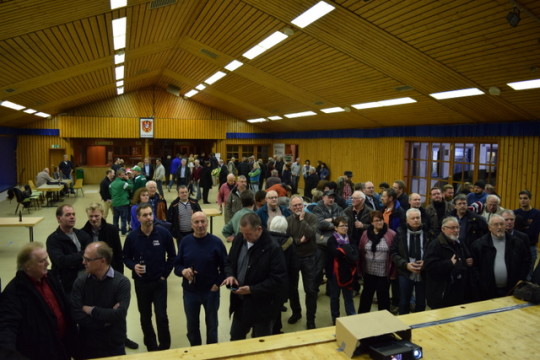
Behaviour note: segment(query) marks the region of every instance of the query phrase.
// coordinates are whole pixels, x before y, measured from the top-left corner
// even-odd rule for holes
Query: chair
[[[18,188],[14,187],[8,190],[8,197],[10,200],[14,197],[16,198],[17,202],[17,208],[16,206],[15,214],[17,214],[19,210],[19,206],[23,205],[21,206],[24,208],[22,209],[27,208],[29,214],[30,212],[30,202],[31,202],[30,198],[24,198],[22,191]]]
[[[29,198],[32,205],[37,209],[39,209],[41,206],[41,201],[42,193],[38,191],[34,192],[28,184],[24,186],[26,194],[31,193],[30,197]]]
[[[77,179],[75,182],[74,186],[73,184],[73,190],[75,191],[76,197],[78,194],[78,190],[80,190],[84,198],[83,183],[83,179]]]
[[[33,180],[28,180],[28,185],[32,191],[32,197],[37,196],[38,196],[38,198],[41,203],[45,200],[44,197],[43,192],[37,190],[37,188],[34,183]]]

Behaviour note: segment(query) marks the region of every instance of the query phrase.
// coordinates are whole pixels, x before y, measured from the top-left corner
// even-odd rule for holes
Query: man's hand
[[[243,287],[239,287],[238,290],[232,292],[236,293],[234,294],[242,295],[246,295],[251,294],[250,287],[248,286],[241,286]]]
[[[120,303],[116,303],[113,307],[114,310],[118,309],[120,307]]]
[[[92,311],[94,308],[93,306],[89,306],[83,305],[82,309],[87,315],[91,316]]]
[[[468,267],[472,267],[473,265],[473,258],[466,258],[466,264]]]
[[[236,278],[232,276],[229,276],[231,277],[227,277],[222,283],[221,286],[226,285],[224,286],[233,287],[238,287],[239,284]]]
[[[450,259],[453,265],[455,265],[457,263],[457,259],[455,254],[454,254],[451,259]]]
[[[408,271],[414,273],[420,273],[421,269],[421,266],[416,263],[412,262],[411,263],[407,263],[407,267],[406,265]]]
[[[219,287],[215,284],[213,284],[210,290],[210,291],[214,292],[219,291]]]
[[[228,236],[226,239],[227,242],[233,242],[234,238],[234,235],[230,235],[232,236]]]
[[[364,227],[363,223],[361,221],[357,220],[356,219],[354,226],[355,224],[355,228],[360,228],[360,229]]]
[[[300,243],[304,243],[308,241],[307,240],[305,236],[302,236],[299,241]]]
[[[194,280],[197,273],[197,271],[195,271],[191,268],[186,268],[182,270],[182,276],[188,280],[189,284],[191,284]]]
[[[146,267],[145,265],[137,264],[134,266],[134,270],[137,275],[141,277],[142,277],[142,275],[146,273]]]

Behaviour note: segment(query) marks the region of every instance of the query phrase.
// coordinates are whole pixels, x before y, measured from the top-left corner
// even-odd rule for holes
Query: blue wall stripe
[[[59,136],[60,132],[59,129],[30,129],[16,128],[4,127],[0,127],[0,135],[32,135],[55,136]]]
[[[425,126],[393,127],[370,129],[354,129],[319,131],[292,132],[272,133],[226,133],[226,139],[303,139],[326,138],[370,138],[393,137],[474,137],[497,136],[540,136],[540,121],[533,121],[531,122],[491,123],[481,124],[445,125],[435,126]]]

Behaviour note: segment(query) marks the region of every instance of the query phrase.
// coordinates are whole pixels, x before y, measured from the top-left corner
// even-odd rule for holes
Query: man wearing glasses
[[[74,320],[78,323],[80,339],[80,357],[84,359],[121,355],[125,354],[124,346],[126,339],[126,318],[130,300],[130,282],[125,276],[112,268],[113,251],[105,242],[100,241],[89,244],[86,248],[82,259],[87,273],[79,275],[73,286],[72,301],[74,312]]]
[[[290,210],[283,206],[278,206],[278,195],[276,191],[272,190],[267,192],[266,199],[266,204],[261,207],[256,213],[261,219],[262,225],[264,229],[267,229],[273,218],[280,215],[286,217],[291,216]]]
[[[466,246],[459,238],[460,230],[458,219],[452,216],[444,219],[442,223],[441,232],[437,238],[429,243],[425,253],[424,266],[426,277],[426,294],[427,304],[433,309],[463,304],[471,297],[471,289],[468,288],[469,280],[469,270],[473,265],[473,260]]]

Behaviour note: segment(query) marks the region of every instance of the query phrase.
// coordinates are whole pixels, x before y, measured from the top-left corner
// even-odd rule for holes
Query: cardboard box
[[[336,340],[340,349],[351,359],[359,344],[362,339],[388,334],[392,334],[398,332],[408,331],[408,336],[410,340],[410,327],[402,322],[396,317],[386,310],[338,318],[336,321]]]

